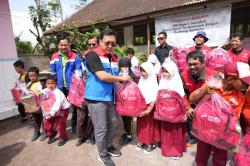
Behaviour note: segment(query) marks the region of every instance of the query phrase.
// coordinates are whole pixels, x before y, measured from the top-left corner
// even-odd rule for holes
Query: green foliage
[[[52,23],[60,17],[61,7],[61,5],[58,0],[47,0],[49,1],[43,0],[33,0],[35,1],[35,5],[33,6],[29,6],[29,12],[31,19],[32,23],[36,30],[35,32],[30,29],[30,32],[35,36],[39,46],[35,46],[35,48],[34,52],[37,52],[36,48],[42,48],[38,51],[42,51],[45,55],[51,55],[51,52],[52,54],[54,48],[50,45],[56,42],[56,38],[53,36],[46,36],[44,35],[46,30],[52,27]]]
[[[144,52],[140,52],[138,48],[134,46],[130,45],[128,46],[116,46],[114,50],[114,53],[120,58],[125,57],[127,56],[126,51],[128,48],[133,48],[135,53],[135,55],[138,59],[140,64],[143,62],[145,62],[146,58],[146,54]]]
[[[17,36],[15,38],[16,47],[18,55],[19,54],[29,54],[33,53],[33,47],[31,42],[29,41],[21,41],[20,37],[21,35]]]
[[[64,34],[68,35],[72,46],[74,47],[74,51],[81,55],[84,51],[88,49],[87,45],[87,41],[90,35],[97,35],[97,37],[100,33],[100,29],[96,28],[95,25],[92,24],[92,29],[90,31],[82,33],[80,32],[78,27],[77,24],[73,23],[70,25],[66,25],[66,26],[65,30],[61,33]]]

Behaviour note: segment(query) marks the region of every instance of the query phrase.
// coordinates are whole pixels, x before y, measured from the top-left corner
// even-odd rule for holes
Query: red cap
[[[225,77],[233,77],[241,79],[242,81],[248,84],[250,84],[250,69],[248,64],[241,62],[236,62],[234,63],[230,63],[224,66],[224,73]]]

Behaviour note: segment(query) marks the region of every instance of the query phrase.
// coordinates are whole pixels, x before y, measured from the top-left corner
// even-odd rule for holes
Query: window
[[[140,24],[142,25],[138,25],[133,27],[134,35],[134,45],[136,46],[143,45],[147,45],[147,24]],[[150,36],[151,44],[155,44],[155,30],[154,23],[150,23],[150,30],[151,38]]]

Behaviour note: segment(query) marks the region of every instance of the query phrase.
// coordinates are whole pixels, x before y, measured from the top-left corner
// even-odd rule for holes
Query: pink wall
[[[14,39],[14,35],[12,26],[11,19],[10,10],[8,0],[0,0],[0,39],[1,37],[0,46],[0,59],[3,58],[16,58],[17,56],[16,48]]]

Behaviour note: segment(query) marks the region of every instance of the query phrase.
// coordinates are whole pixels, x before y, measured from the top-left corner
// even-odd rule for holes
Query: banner
[[[193,38],[198,31],[205,31],[209,39],[206,45],[211,46],[221,46],[225,44],[228,40],[230,34],[231,14],[231,4],[224,6],[212,7],[180,13],[156,18],[155,23],[156,39],[157,37],[159,32],[164,31],[168,34],[167,39],[168,44],[175,46],[180,46],[187,47],[195,45]],[[159,45],[158,41],[156,40],[156,45]]]

